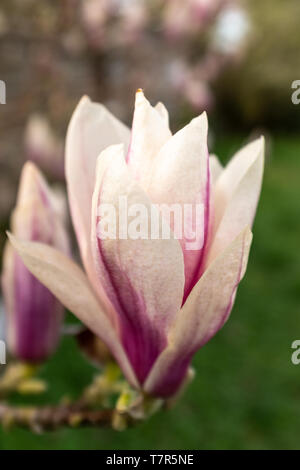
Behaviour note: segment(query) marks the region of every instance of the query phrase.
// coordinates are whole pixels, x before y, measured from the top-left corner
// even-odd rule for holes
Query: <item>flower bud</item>
[[[54,352],[59,339],[61,323],[63,319],[64,309],[60,303],[27,269],[19,256],[7,241],[4,253],[2,283],[6,315],[6,338],[10,352],[21,360],[32,362],[39,362],[45,359]],[[66,253],[69,252],[68,238],[63,225],[61,214],[58,214],[54,196],[39,171],[32,162],[27,162],[23,168],[16,206],[13,212],[11,220],[11,227],[13,234],[24,240],[41,242],[58,248]]]
[[[35,162],[39,167],[53,178],[60,180],[64,180],[64,154],[63,143],[55,134],[48,121],[43,115],[35,114],[29,118],[25,131],[24,138],[24,142],[26,159]]]

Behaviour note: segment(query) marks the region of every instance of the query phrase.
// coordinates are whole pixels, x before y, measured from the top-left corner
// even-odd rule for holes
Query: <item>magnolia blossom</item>
[[[246,40],[251,28],[250,21],[245,11],[240,7],[234,4],[230,5],[223,9],[218,18],[216,23],[213,41],[213,46],[223,54],[228,56],[235,55],[244,47]]]
[[[147,25],[149,13],[146,2],[139,0],[85,0],[81,0],[80,4],[81,8],[81,19],[88,42],[91,47],[100,48],[105,48],[112,44],[119,43],[121,44],[134,41],[143,32]],[[114,23],[117,23],[117,27],[114,27]]]
[[[47,119],[43,116],[38,114],[33,114],[29,119],[25,130],[24,139],[25,153],[27,160],[33,161],[43,170],[50,174],[51,176],[61,180],[64,179],[63,148],[63,144],[54,133]]]
[[[164,28],[168,36],[172,38],[176,38],[197,33],[206,26],[207,26],[212,19],[217,15],[219,11],[229,0],[186,0],[183,2],[180,0],[164,0],[165,7],[163,11],[164,21]]]
[[[168,397],[177,392],[185,380],[193,354],[214,336],[227,320],[233,305],[238,285],[245,273],[252,236],[249,228],[252,224],[260,192],[263,169],[264,140],[260,138],[239,151],[224,169],[215,157],[209,155],[207,145],[208,124],[206,115],[202,114],[174,135],[170,132],[167,109],[160,103],[153,108],[139,89],[137,93],[132,132],[101,105],[93,103],[86,97],[81,100],[70,122],[66,147],[66,173],[70,209],[85,271],[68,259],[62,252],[40,243],[31,243],[11,237],[12,241],[27,267],[76,315],[107,344],[131,385],[153,396]],[[148,207],[152,204],[203,204],[204,217],[200,219],[204,242],[197,250],[187,250],[185,238],[153,239],[100,239],[97,235],[100,205],[109,203],[116,206],[120,196],[126,196],[129,205],[138,203]],[[190,228],[193,232],[194,219],[190,218]]]
[[[6,338],[11,353],[23,360],[34,362],[42,361],[54,351],[58,342],[61,323],[63,318],[64,308],[54,295],[31,274],[25,266],[19,256],[13,249],[10,243],[6,244],[4,255],[2,282],[5,306],[7,333]],[[26,162],[22,172],[16,207],[13,213],[11,223],[12,232],[18,237],[24,240],[42,242],[60,249],[65,253],[69,253],[68,240],[58,209],[57,198],[50,190],[41,174],[32,162]]]

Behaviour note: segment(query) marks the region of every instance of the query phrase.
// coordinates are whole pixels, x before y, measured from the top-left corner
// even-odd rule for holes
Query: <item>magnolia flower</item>
[[[82,20],[83,26],[87,36],[88,41],[90,45],[96,47],[102,44],[103,39],[104,35],[104,31],[105,25],[112,13],[111,2],[108,0],[85,0],[80,3],[80,16]]]
[[[173,136],[169,128],[167,111],[161,103],[152,108],[140,89],[137,93],[132,132],[101,105],[93,103],[86,97],[82,99],[72,117],[67,136],[66,153],[66,174],[71,214],[86,274],[58,250],[40,243],[31,243],[11,237],[13,244],[32,273],[43,283],[109,347],[129,382],[135,387],[153,396],[168,397],[176,393],[185,381],[191,360],[196,351],[211,339],[227,320],[233,305],[238,285],[245,272],[252,235],[249,227],[253,221],[260,191],[263,169],[264,142],[262,138],[248,145],[235,155],[224,170],[215,156],[210,158],[207,147],[208,124],[205,113],[195,119]],[[134,239],[127,238],[101,239],[97,233],[99,210],[106,203],[116,206],[120,195],[127,198],[128,204],[140,204],[146,207],[154,204],[202,204],[204,215],[199,222],[204,244],[193,250],[186,249],[186,238]],[[118,224],[122,225],[121,214],[117,212]],[[192,217],[188,232],[194,230]],[[156,217],[163,219],[157,208]]]
[[[165,3],[165,7],[163,11],[164,28],[167,34],[171,38],[179,38],[185,35],[197,34],[203,30],[212,21],[219,11],[228,0],[186,0],[184,3],[180,0],[167,0]]]
[[[216,49],[226,56],[235,55],[244,47],[251,28],[250,20],[249,17],[244,9],[236,5],[229,4],[226,8],[224,8],[220,14],[216,23],[212,42],[215,49]]]
[[[23,360],[34,362],[42,361],[54,351],[58,343],[60,326],[63,318],[64,308],[54,295],[32,275],[24,265],[21,259],[13,249],[10,243],[6,244],[4,255],[2,281],[3,292],[5,304],[8,346],[12,354]],[[57,205],[57,199],[50,191],[44,179],[32,162],[26,162],[22,172],[16,207],[13,213],[11,223],[12,231],[16,236],[28,241],[39,241],[55,247],[65,253],[69,252],[67,235],[56,209]]]
[[[25,153],[27,160],[33,161],[43,170],[53,177],[62,180],[64,179],[63,148],[63,144],[55,135],[47,119],[43,116],[38,114],[34,114],[29,119],[25,130],[24,139]]]

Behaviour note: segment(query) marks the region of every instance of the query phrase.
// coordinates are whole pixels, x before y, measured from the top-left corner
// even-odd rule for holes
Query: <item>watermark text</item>
[[[6,85],[4,81],[2,80],[0,80],[0,104],[6,104]]]
[[[97,237],[101,240],[114,240],[118,239],[145,240],[149,239],[154,240],[162,239],[162,240],[174,238],[182,241],[186,250],[198,250],[202,249],[204,242],[204,231],[205,221],[204,206],[202,203],[196,204],[151,204],[147,205],[138,203],[129,204],[126,196],[119,196],[118,204],[103,203],[98,207],[97,216]]]
[[[296,80],[292,82],[291,88],[295,90],[292,94],[291,99],[293,104],[295,105],[299,105],[300,103],[300,80]]]
[[[4,341],[0,340],[0,365],[5,365],[6,363],[6,345]]]

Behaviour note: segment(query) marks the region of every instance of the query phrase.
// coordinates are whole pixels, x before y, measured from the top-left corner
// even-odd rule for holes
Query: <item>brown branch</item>
[[[48,405],[40,407],[33,405],[14,405],[4,402],[11,393],[15,392],[23,394],[35,394],[44,392],[45,383],[35,376],[37,369],[29,364],[21,363],[11,363],[0,377],[0,413],[0,424],[4,427],[18,426],[27,428],[36,432],[55,429],[65,426],[72,427],[93,426],[98,427],[109,426],[117,430],[122,430],[132,423],[131,416],[123,410],[106,408],[107,398],[116,393],[121,394],[125,383],[119,380],[119,370],[108,363],[103,373],[94,378],[93,382],[84,390],[81,397],[74,402],[62,403],[55,405]]]
[[[53,430],[63,426],[77,427],[88,426],[103,426],[112,425],[115,415],[115,410],[110,409],[94,410],[81,409],[80,406],[72,405],[47,406],[43,407],[21,406],[13,406],[5,404],[0,404],[0,423],[4,426],[9,427],[15,425],[31,429],[32,431],[39,432],[46,430]]]

